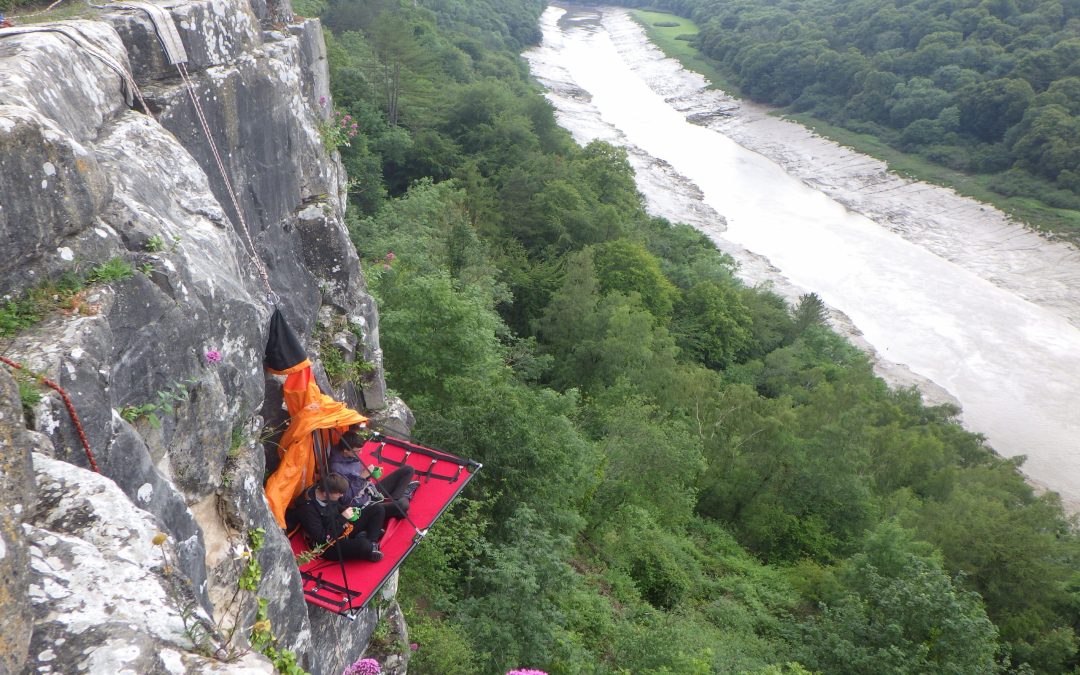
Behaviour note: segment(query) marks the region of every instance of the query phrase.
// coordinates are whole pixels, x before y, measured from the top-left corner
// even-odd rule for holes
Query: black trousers
[[[339,555],[344,559],[369,559],[373,550],[373,544],[377,542],[383,531],[386,513],[382,505],[375,505],[362,510],[358,519],[352,523],[353,528],[349,536],[338,541],[322,554],[323,559],[336,560]]]
[[[410,500],[403,497],[406,488],[413,478],[415,472],[413,466],[405,465],[390,473],[377,483],[378,488],[386,500],[381,505],[385,511],[385,518],[404,518],[409,506]]]

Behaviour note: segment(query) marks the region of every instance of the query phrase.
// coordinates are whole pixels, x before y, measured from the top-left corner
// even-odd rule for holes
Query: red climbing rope
[[[91,467],[94,471],[100,473],[85,433],[72,402],[66,392],[57,384],[49,379],[33,373],[40,382],[53,389],[60,395],[72,419],[77,432],[84,448]],[[20,364],[0,355],[0,361],[15,369],[24,370],[27,372],[31,372]]]

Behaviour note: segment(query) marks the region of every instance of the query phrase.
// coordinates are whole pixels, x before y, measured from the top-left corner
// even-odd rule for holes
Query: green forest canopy
[[[419,2],[340,0],[296,9],[326,18],[334,102],[360,130],[340,151],[350,174],[350,229],[379,303],[388,379],[416,412],[418,438],[485,463],[483,474],[405,565],[401,589],[411,634],[419,646],[409,670],[420,673],[501,673],[512,667],[540,667],[551,673],[1068,672],[1077,666],[1078,540],[1055,495],[1036,495],[1017,470],[1020,460],[1004,460],[958,425],[954,407],[925,407],[914,390],[890,390],[873,373],[865,356],[824,326],[821,301],[809,294],[794,308],[766,288],[747,288],[733,277],[733,264],[694,229],[647,216],[623,150],[599,142],[578,148],[557,124],[517,53],[536,38],[541,2],[438,0]]]

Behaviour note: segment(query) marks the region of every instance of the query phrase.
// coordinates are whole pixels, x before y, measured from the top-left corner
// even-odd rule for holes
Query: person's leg
[[[374,560],[376,552],[379,560],[382,556],[381,552],[377,552],[377,548],[369,538],[363,534],[356,537],[348,537],[340,540],[323,552],[322,557],[325,560],[336,561],[340,556],[346,560],[358,559],[363,560]]]
[[[373,542],[378,541],[385,524],[386,514],[385,507],[381,504],[371,504],[362,510],[360,516],[354,524],[352,537],[364,536],[369,540]]]
[[[410,504],[410,500],[404,496],[408,486],[413,479],[415,471],[412,466],[406,465],[397,469],[379,483],[379,487],[384,494],[389,495],[388,500],[384,504],[386,511],[386,518],[404,518]]]
[[[394,499],[399,499],[403,494],[407,486],[412,480],[415,472],[412,466],[406,465],[396,469],[378,482],[379,490]]]

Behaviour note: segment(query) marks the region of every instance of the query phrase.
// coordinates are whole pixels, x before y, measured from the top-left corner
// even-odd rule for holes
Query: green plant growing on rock
[[[91,313],[83,309],[84,304],[82,297],[86,283],[73,271],[69,271],[56,280],[45,282],[26,291],[20,295],[5,297],[0,305],[0,337],[9,337],[42,321],[48,313],[55,310],[76,311],[82,314]]]
[[[29,420],[33,415],[33,408],[42,400],[43,396],[39,384],[42,377],[34,373],[28,372],[24,369],[13,369],[12,372],[18,386],[20,401],[25,417]]]
[[[209,658],[219,658],[225,654],[220,644],[220,639],[213,627],[208,624],[205,620],[197,615],[197,605],[194,601],[190,601],[180,608],[180,614],[186,636],[192,644],[194,652]],[[235,656],[228,654],[224,660],[232,660]]]
[[[248,531],[248,536],[250,548],[243,553],[244,564],[238,580],[238,587],[244,590],[257,591],[262,574],[262,570],[256,555],[263,545],[265,534],[264,528],[255,528]]]
[[[164,237],[160,235],[153,235],[148,238],[144,245],[145,250],[152,253],[159,252],[165,249],[166,245]]]
[[[241,454],[242,448],[252,439],[247,434],[243,425],[237,425],[232,429],[229,449],[227,450],[222,472],[222,483],[225,488],[231,486],[233,480],[237,462]]]
[[[358,124],[351,115],[332,107],[328,118],[318,123],[318,130],[326,152],[331,153],[341,147],[350,147],[350,140],[358,134]],[[319,106],[325,109],[329,105],[326,97],[320,97]]]
[[[331,343],[322,350],[322,362],[328,376],[334,386],[340,386],[347,382],[360,383],[364,375],[371,373],[374,369],[374,365],[365,360],[346,360],[342,350]]]
[[[115,257],[103,263],[94,267],[85,280],[89,283],[110,283],[131,278],[134,274],[134,267],[124,259],[119,257]]]
[[[277,646],[277,639],[272,632],[267,610],[268,601],[263,598],[257,598],[258,608],[249,638],[252,647],[270,659],[278,673],[285,675],[307,675],[306,671],[299,667],[295,653],[287,649],[282,649]],[[248,537],[250,548],[245,567],[238,582],[238,588],[255,591],[261,578],[262,571],[254,557],[265,541],[265,530],[261,528],[248,529]]]
[[[181,237],[175,235],[167,239],[164,235],[157,234],[149,237],[144,244],[144,248],[147,252],[154,253],[165,251],[174,251],[181,240]]]
[[[100,311],[100,306],[86,302],[87,286],[100,283],[105,284],[131,278],[135,270],[132,265],[118,256],[96,266],[84,277],[76,270],[68,270],[56,279],[43,282],[19,294],[13,294],[0,298],[0,338],[12,336],[41,322],[49,313],[60,310],[66,314],[93,315]]]
[[[122,418],[130,423],[134,423],[140,419],[145,418],[154,429],[161,429],[161,414],[172,414],[180,404],[189,400],[193,389],[198,383],[198,379],[184,379],[186,380],[173,382],[167,389],[156,392],[156,400],[145,404],[124,406],[119,412]]]
[[[320,347],[321,362],[331,383],[335,387],[343,386],[347,382],[352,382],[357,385],[361,385],[364,376],[374,371],[375,367],[373,363],[362,359],[347,360],[343,350],[333,342],[333,336],[342,331],[348,331],[357,337],[358,343],[362,338],[362,330],[360,326],[339,317],[333,320],[330,326],[320,324],[315,337]]]
[[[277,646],[277,639],[271,631],[271,624],[267,615],[267,600],[259,597],[258,608],[250,637],[251,644],[253,648],[269,658],[278,673],[285,675],[309,675],[297,663],[297,658],[295,653],[287,649],[282,649]]]

